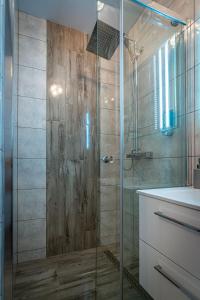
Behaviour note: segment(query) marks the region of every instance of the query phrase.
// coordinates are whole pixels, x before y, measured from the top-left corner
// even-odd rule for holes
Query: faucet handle
[[[104,155],[102,159],[104,163],[114,163],[113,156],[110,156],[106,155],[105,156]]]

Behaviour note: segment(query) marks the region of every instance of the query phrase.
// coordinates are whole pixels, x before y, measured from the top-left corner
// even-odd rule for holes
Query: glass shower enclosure
[[[185,99],[186,63],[185,34],[186,22],[185,17],[179,14],[180,7],[175,5],[173,10],[158,3],[162,1],[138,1],[134,0],[114,1],[106,0],[101,8],[99,6],[97,28],[98,78],[99,133],[100,149],[100,182],[98,227],[99,231],[97,253],[97,299],[103,299],[107,297],[115,299],[151,299],[140,285],[139,275],[139,197],[136,190],[164,187],[184,186],[186,182],[186,141],[185,118]],[[102,246],[107,257],[106,261],[102,259]]]
[[[0,151],[2,162],[7,163],[7,195],[5,211],[10,215],[5,216],[9,232],[6,236],[9,249],[6,253],[8,275],[11,276],[13,267],[14,299],[56,299],[143,300],[151,298],[140,284],[139,223],[139,201],[138,190],[152,188],[182,186],[186,185],[186,81],[188,60],[186,51],[188,22],[185,16],[187,5],[186,0],[156,0],[97,0],[97,20],[91,35],[67,26],[50,21],[48,16],[43,19],[16,8],[17,19],[15,36],[17,52],[13,54],[11,45],[12,33],[8,25],[6,54],[7,74],[7,98],[4,124],[9,143],[4,147],[7,152]],[[32,42],[42,44],[43,54],[42,58],[43,66],[35,58],[41,52],[36,48],[33,61],[28,59]],[[16,80],[16,89],[11,107],[11,83],[12,71]],[[16,149],[11,153],[11,135],[13,135]],[[31,115],[42,111],[44,113],[39,120]],[[11,170],[12,162],[14,183],[11,191]],[[7,126],[12,112],[14,126]],[[27,49],[19,45],[19,41],[25,43],[29,40]],[[11,214],[11,197],[13,191],[13,221]],[[13,224],[13,254],[11,250],[12,226]],[[0,278],[2,286],[8,284],[4,278]],[[12,299],[11,288],[8,293],[6,299]],[[31,146],[30,136],[34,146],[37,142],[38,150]],[[12,56],[16,62],[12,66]],[[96,18],[96,7],[93,12]],[[43,81],[43,88],[39,85]]]

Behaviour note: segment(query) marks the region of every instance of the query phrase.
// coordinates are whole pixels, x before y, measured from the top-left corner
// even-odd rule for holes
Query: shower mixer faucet
[[[130,158],[135,160],[142,159],[153,159],[153,152],[139,152],[133,151],[125,156],[127,157],[125,158]]]

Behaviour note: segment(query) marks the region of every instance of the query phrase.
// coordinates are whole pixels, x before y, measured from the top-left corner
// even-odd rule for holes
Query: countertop
[[[146,196],[168,202],[187,207],[192,209],[199,210],[200,210],[200,189],[195,189],[192,187],[176,187],[172,188],[161,188],[155,189],[137,190],[138,194]]]

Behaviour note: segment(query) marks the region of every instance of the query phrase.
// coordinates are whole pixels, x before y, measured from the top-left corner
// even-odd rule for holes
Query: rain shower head
[[[108,60],[110,60],[114,54],[115,51],[119,45],[120,39],[120,31],[102,21],[98,20],[95,26],[86,49],[88,51]],[[144,48],[138,49],[136,47],[136,42],[133,41],[124,35],[124,46],[127,48],[132,62],[142,53],[143,49]]]
[[[120,38],[120,31],[107,24],[102,21],[98,20],[96,23],[93,31],[88,44],[87,47],[87,51],[89,51],[95,54],[108,60],[110,60],[113,55],[119,44]]]

